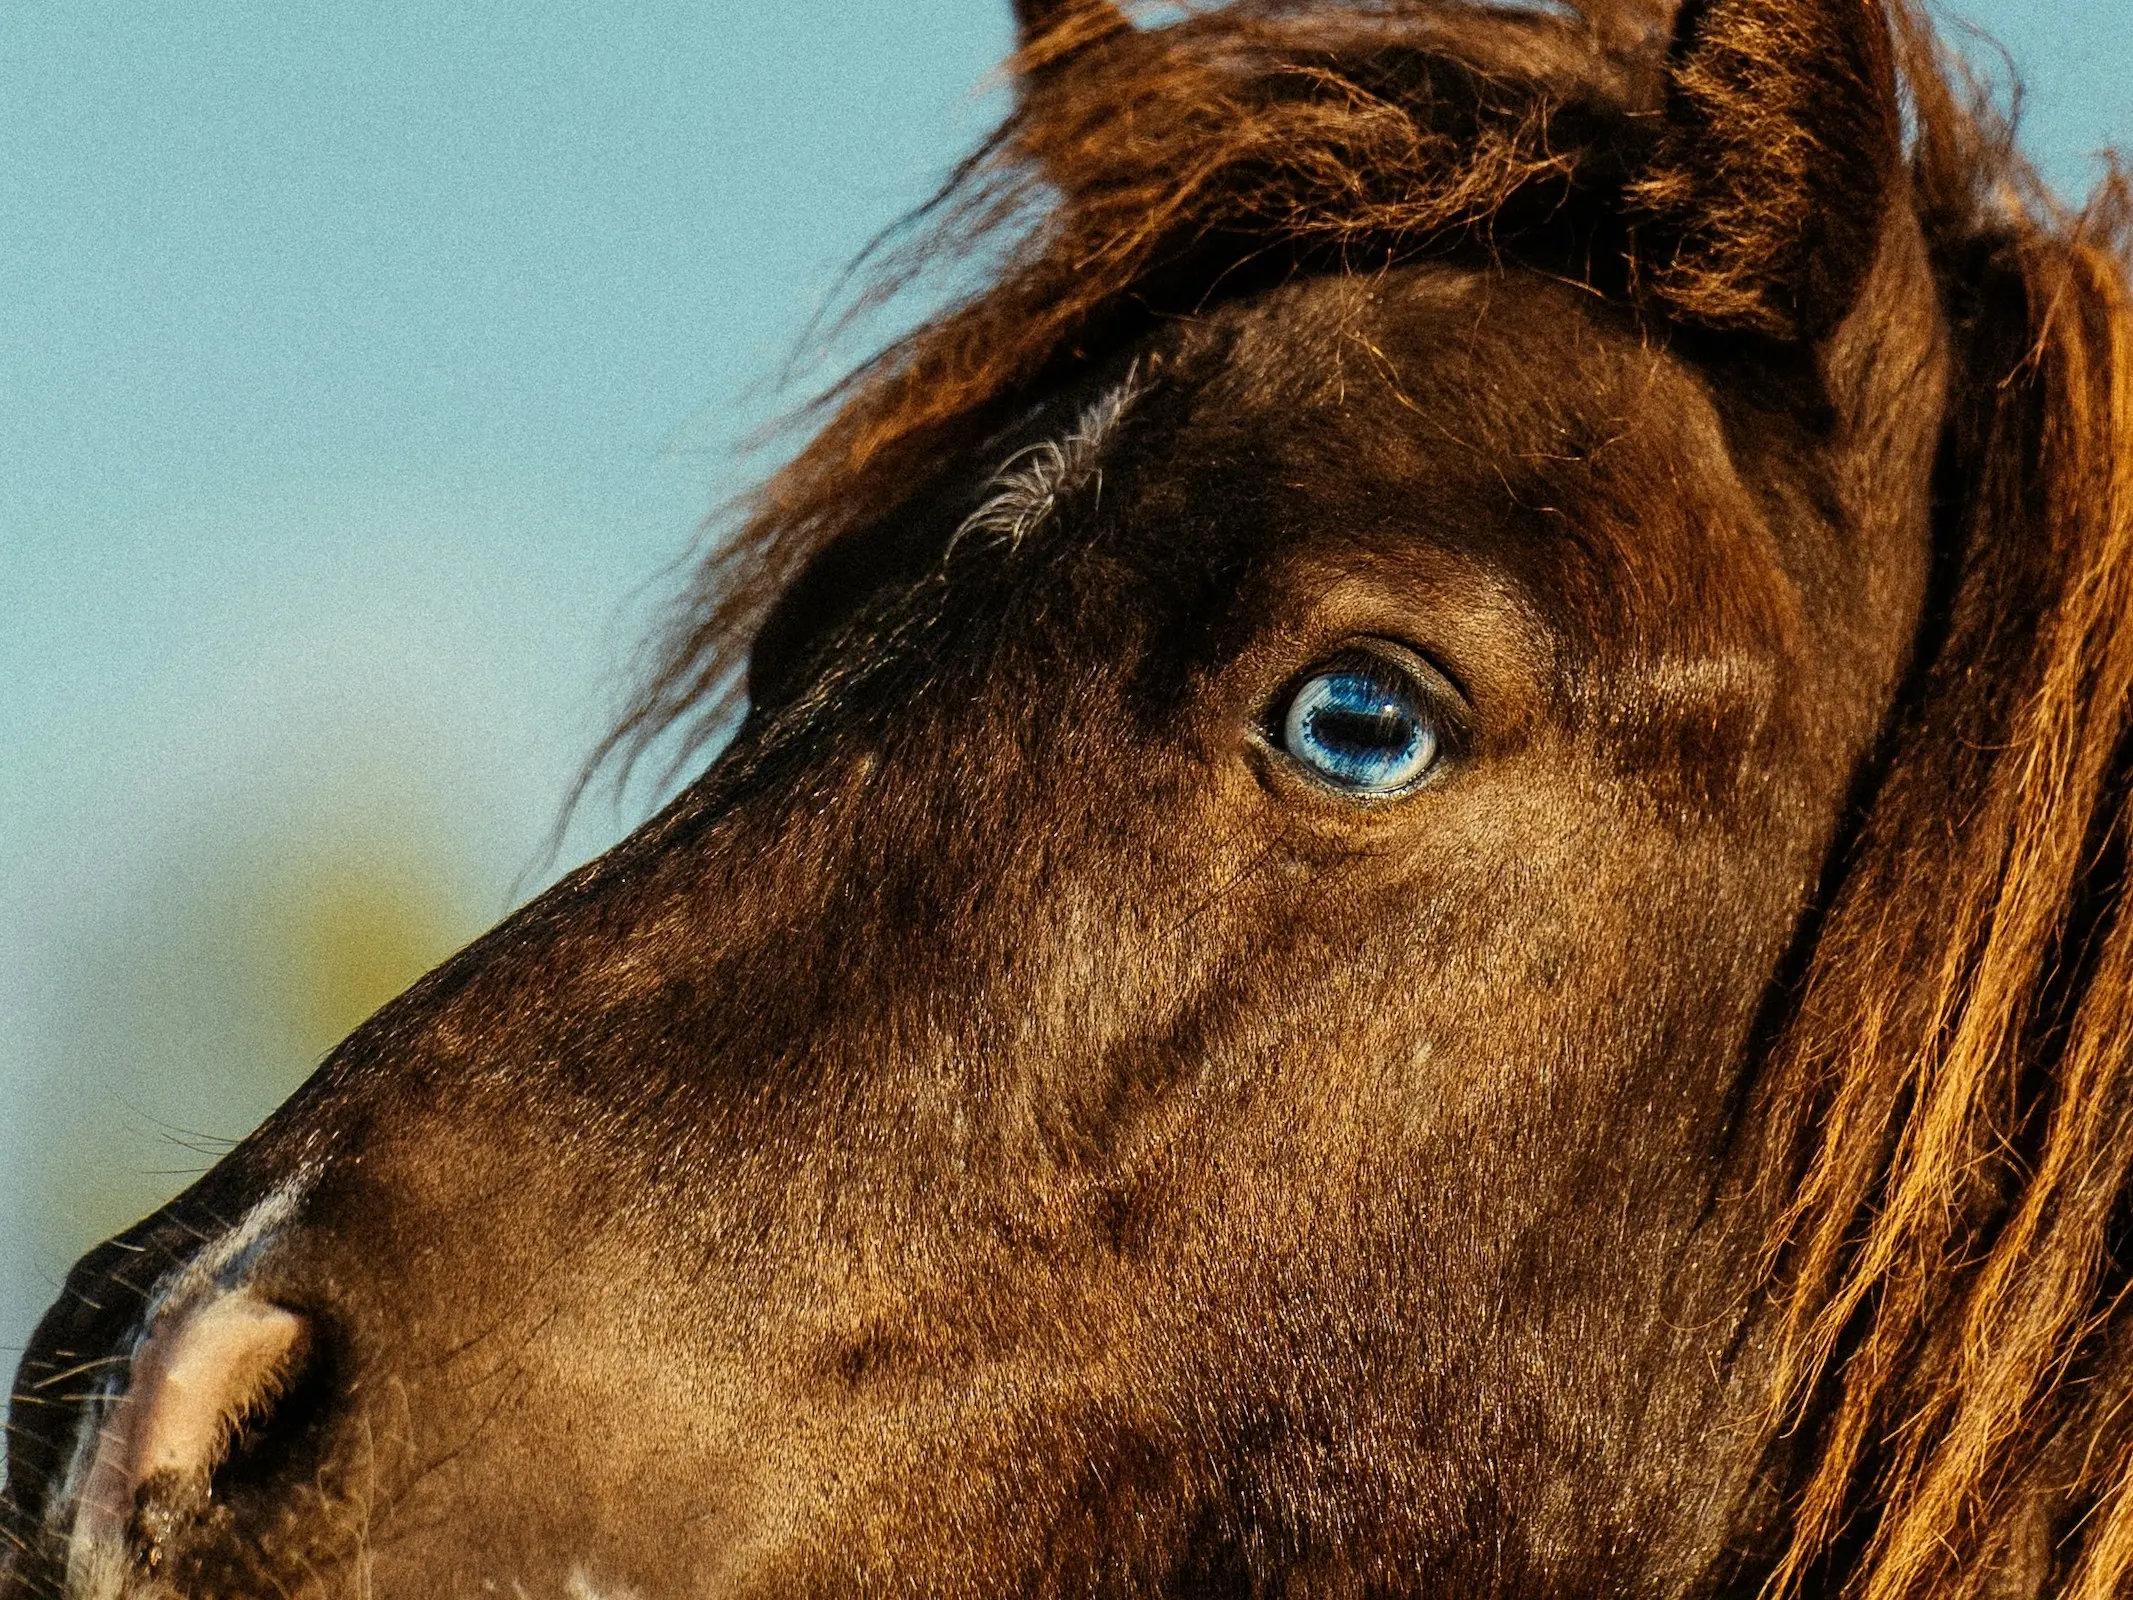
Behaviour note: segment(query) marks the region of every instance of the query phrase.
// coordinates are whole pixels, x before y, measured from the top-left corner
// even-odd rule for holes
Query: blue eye
[[[1289,702],[1281,724],[1282,742],[1287,753],[1334,787],[1361,796],[1386,796],[1410,787],[1435,765],[1440,751],[1440,737],[1424,691],[1412,675],[1397,664],[1373,654],[1331,664],[1302,681]]]

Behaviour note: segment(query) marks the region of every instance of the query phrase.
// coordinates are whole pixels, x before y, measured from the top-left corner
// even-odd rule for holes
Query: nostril
[[[301,1334],[282,1367],[275,1383],[262,1393],[237,1422],[207,1482],[211,1499],[234,1504],[250,1494],[270,1491],[294,1477],[312,1477],[324,1453],[325,1432],[338,1391],[331,1344],[313,1322],[304,1318]]]
[[[274,1424],[284,1400],[316,1384],[317,1343],[308,1319],[244,1290],[214,1295],[165,1315],[133,1358],[128,1385],[107,1421],[80,1502],[75,1535],[97,1543],[122,1542],[147,1490],[170,1504],[194,1502],[210,1494],[224,1474],[249,1469],[278,1430]]]

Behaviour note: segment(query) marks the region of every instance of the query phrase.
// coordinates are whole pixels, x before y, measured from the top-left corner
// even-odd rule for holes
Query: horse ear
[[[1903,137],[1891,35],[1882,0],[1684,0],[1671,49],[1663,124],[1651,163],[1632,185],[1631,198],[1645,218],[1640,249],[1653,290],[1676,312],[1694,322],[1794,341],[1826,338],[1850,311],[1871,268],[1903,159]]]
[[[1131,30],[1132,23],[1114,0],[1013,0],[1020,36],[1017,63],[1026,80],[1043,76],[1091,44]]]

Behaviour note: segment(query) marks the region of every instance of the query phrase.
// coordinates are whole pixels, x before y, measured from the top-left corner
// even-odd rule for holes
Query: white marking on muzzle
[[[218,1450],[233,1410],[273,1380],[273,1368],[294,1347],[300,1328],[295,1317],[244,1292],[252,1267],[292,1217],[316,1174],[308,1165],[253,1206],[238,1223],[210,1243],[161,1285],[132,1332],[124,1363],[115,1365],[84,1412],[62,1487],[47,1513],[47,1526],[56,1534],[66,1529],[66,1600],[127,1600],[132,1566],[126,1540],[137,1486],[158,1472],[192,1470]],[[134,1597],[157,1592],[133,1588]]]

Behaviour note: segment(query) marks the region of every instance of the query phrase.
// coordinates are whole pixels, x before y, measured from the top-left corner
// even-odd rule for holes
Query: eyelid
[[[1472,699],[1467,686],[1455,671],[1442,661],[1415,646],[1393,639],[1375,635],[1365,635],[1346,642],[1330,660],[1338,660],[1347,650],[1359,650],[1367,656],[1388,660],[1407,672],[1425,689],[1449,688],[1462,706],[1471,707]]]

